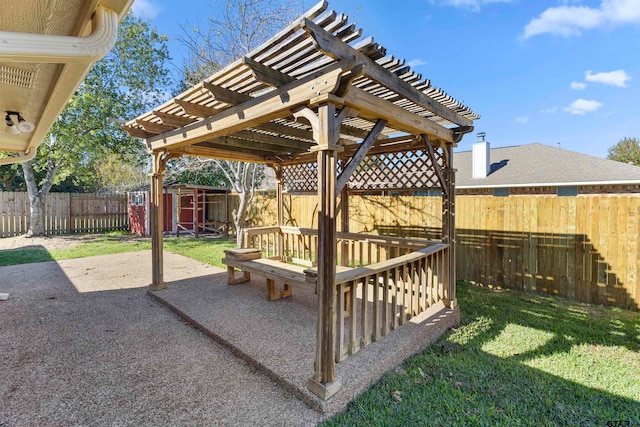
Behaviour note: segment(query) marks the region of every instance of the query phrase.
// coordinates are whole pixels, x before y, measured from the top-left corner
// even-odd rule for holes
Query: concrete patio
[[[150,252],[146,251],[0,268],[0,292],[9,292],[9,301],[0,302],[0,337],[3,374],[0,378],[0,425],[76,425],[81,424],[192,425],[196,424],[237,425],[316,425],[325,417],[341,411],[351,399],[408,356],[424,348],[456,321],[460,312],[437,307],[338,365],[338,375],[343,381],[343,389],[325,403],[307,390],[306,383],[313,370],[315,314],[315,294],[303,291],[294,292],[293,298],[270,302],[266,300],[264,279],[257,277],[245,285],[226,286],[226,271],[175,254],[165,253],[165,277],[169,286],[166,290],[147,293],[151,260]],[[159,301],[182,317],[177,316],[153,301]],[[185,325],[182,318],[203,333]]]

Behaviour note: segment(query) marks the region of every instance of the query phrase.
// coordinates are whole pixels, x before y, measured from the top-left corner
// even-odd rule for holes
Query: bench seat
[[[292,295],[292,285],[316,293],[317,269],[291,264],[274,259],[265,258],[245,259],[252,256],[247,254],[247,250],[240,250],[243,253],[236,253],[237,250],[225,250],[226,256],[222,259],[222,263],[227,266],[228,274],[228,285],[234,285],[247,282],[251,279],[251,273],[267,278],[267,298],[271,301]],[[284,284],[284,290],[280,291],[276,291],[275,286],[275,282]],[[236,278],[235,273],[236,269],[242,271],[242,276]],[[352,269],[345,267],[336,267],[339,272]]]

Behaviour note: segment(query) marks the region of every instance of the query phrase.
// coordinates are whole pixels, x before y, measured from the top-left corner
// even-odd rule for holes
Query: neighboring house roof
[[[27,122],[31,122],[34,126],[30,132],[28,127],[17,126],[20,120],[16,114],[9,117],[21,133],[5,131],[5,120],[0,126],[0,151],[20,153],[23,158],[0,159],[0,165],[19,160],[23,161],[31,158],[64,107],[94,63],[108,52],[116,42],[117,25],[132,4],[134,0],[73,0],[57,1],[23,0],[3,3],[0,18],[0,113],[4,119],[7,112],[17,112]]]
[[[524,145],[494,148],[490,150],[490,172],[486,178],[476,179],[472,178],[472,151],[454,152],[454,166],[457,170],[456,177],[456,188],[517,187],[541,186],[588,185],[640,184],[640,167],[615,161],[566,150],[537,143]]]

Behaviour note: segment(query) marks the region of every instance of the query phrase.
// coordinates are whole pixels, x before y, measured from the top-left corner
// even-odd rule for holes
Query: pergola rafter
[[[318,321],[315,371],[308,388],[325,400],[339,389],[340,381],[335,374],[335,363],[343,358],[342,346],[336,349],[336,340],[342,343],[344,331],[336,316],[345,307],[344,286],[355,287],[364,280],[363,293],[372,284],[376,299],[380,291],[387,295],[389,289],[379,290],[378,284],[394,277],[399,284],[401,263],[431,271],[425,258],[441,250],[448,267],[440,277],[445,289],[441,299],[451,306],[455,305],[454,200],[455,175],[452,164],[452,149],[479,116],[416,73],[402,60],[389,55],[373,38],[360,39],[362,32],[343,15],[327,10],[327,3],[322,1],[288,27],[248,54],[162,105],[126,123],[124,127],[132,136],[143,138],[154,156],[153,201],[158,203],[164,169],[168,158],[184,155],[263,163],[275,168],[278,185],[278,227],[283,227],[282,191],[287,187],[302,191],[318,191],[317,266]],[[341,195],[342,233],[348,232],[348,190],[407,188],[441,188],[443,196],[443,221],[442,242],[434,249],[416,251],[415,255],[381,265],[374,276],[359,276],[357,271],[346,274],[351,285],[336,281],[337,250],[336,227],[337,195]],[[153,289],[163,288],[161,228],[153,241]],[[374,340],[389,332],[389,323],[384,323],[373,334]],[[161,209],[153,209],[155,224],[162,224]],[[363,307],[362,327],[366,328],[367,314]],[[345,266],[349,258],[342,252],[341,261]],[[350,351],[355,351],[355,339],[352,335]],[[374,322],[380,321],[379,313],[374,309]],[[363,336],[361,348],[371,340]],[[281,235],[279,246],[283,252],[284,242]]]

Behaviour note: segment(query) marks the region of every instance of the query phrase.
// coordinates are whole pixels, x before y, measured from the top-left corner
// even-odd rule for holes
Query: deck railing
[[[357,233],[337,233],[337,264],[350,268],[340,270],[336,275],[337,294],[335,360],[339,362],[406,323],[439,301],[450,299],[447,287],[449,244],[438,241],[399,238]],[[315,266],[318,237],[316,229],[277,226],[245,229],[244,246],[261,249],[263,257],[275,258],[304,265]]]
[[[337,313],[336,362],[340,362],[373,342],[377,341],[424,311],[437,302],[446,298],[446,262],[449,252],[449,244],[438,243],[392,259],[342,272],[336,274],[337,292]]]
[[[360,233],[353,233],[337,232],[337,256],[338,264],[347,267],[356,268],[388,260],[440,242],[428,240],[391,237]],[[284,260],[304,265],[315,266],[318,234],[317,229],[305,228],[272,226],[247,229],[244,232],[244,246],[260,249],[264,257],[273,258],[279,257]]]

